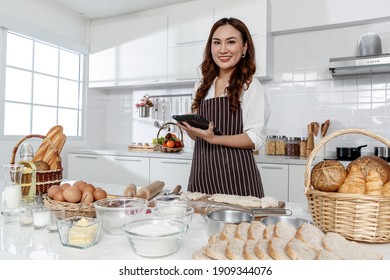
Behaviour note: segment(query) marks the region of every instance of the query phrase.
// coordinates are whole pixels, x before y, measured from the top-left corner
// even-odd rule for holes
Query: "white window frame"
[[[7,33],[9,32],[33,40],[33,41],[49,45],[59,49],[76,53],[81,57],[80,66],[79,73],[79,101],[82,100],[78,107],[78,121],[77,126],[78,136],[68,136],[67,139],[80,140],[84,140],[85,122],[85,117],[86,113],[85,111],[86,91],[87,73],[88,56],[79,52],[74,51],[55,45],[15,32],[6,29],[0,26],[0,110],[1,114],[0,119],[0,139],[9,140],[20,139],[22,135],[4,135],[4,124],[5,120],[4,116],[5,102],[5,87],[6,59]],[[58,109],[66,108],[68,107],[62,107],[57,104],[56,106],[47,106],[49,107],[56,108],[58,118]],[[31,132],[33,120],[31,115],[30,132]],[[28,70],[29,72],[42,74],[33,70]],[[24,103],[33,106],[33,102],[29,103]],[[38,104],[34,104],[37,105],[42,105]]]

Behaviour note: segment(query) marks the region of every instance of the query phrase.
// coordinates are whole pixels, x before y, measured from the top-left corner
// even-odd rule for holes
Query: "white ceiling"
[[[92,19],[97,19],[101,18],[121,15],[161,7],[179,3],[182,2],[189,2],[195,0],[47,0],[72,11],[87,18]]]

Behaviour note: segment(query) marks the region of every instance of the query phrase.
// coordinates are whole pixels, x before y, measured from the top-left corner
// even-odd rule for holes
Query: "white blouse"
[[[260,82],[254,77],[247,90],[241,95],[240,100],[242,111],[244,132],[245,132],[254,144],[254,150],[257,150],[261,148],[265,142],[266,136],[266,130],[267,126],[270,116],[271,112],[267,97],[265,92]],[[207,93],[205,99],[215,98],[215,80]],[[197,82],[194,89],[198,88],[199,82]],[[226,93],[221,96],[222,97],[226,96]],[[195,89],[194,95],[197,91]]]

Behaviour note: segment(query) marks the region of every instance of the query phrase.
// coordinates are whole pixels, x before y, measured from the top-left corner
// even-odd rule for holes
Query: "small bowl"
[[[185,198],[180,195],[163,195],[156,197],[153,201],[155,205],[155,206],[166,205],[188,205],[188,199]]]
[[[73,217],[68,219],[59,220],[57,223],[58,231],[62,245],[69,247],[84,249],[88,248],[95,245],[98,241],[100,234],[103,221],[95,218],[83,217],[75,219],[75,221]]]
[[[96,217],[103,221],[103,230],[107,233],[113,235],[123,235],[123,231],[121,230],[121,226],[128,223],[132,220],[142,218],[145,214],[147,209],[148,203],[147,199],[135,198],[109,198],[95,201],[94,205],[96,213]]]
[[[233,209],[220,209],[218,210],[214,210],[208,213],[205,218],[208,224],[208,229],[209,235],[211,235],[221,231],[226,224],[238,224],[244,222],[252,222],[254,218],[253,213],[249,211]]]
[[[263,224],[267,226],[270,225],[275,225],[279,222],[282,222],[291,225],[297,229],[298,229],[301,224],[306,223],[313,224],[313,222],[307,219],[295,217],[287,216],[275,216],[271,217],[267,217],[263,218],[260,220]]]
[[[136,220],[122,226],[122,230],[127,237],[137,255],[148,257],[160,257],[172,254],[177,251],[180,246],[183,234],[186,232],[187,226],[183,221],[154,218],[144,219]]]
[[[188,225],[189,226],[192,220],[194,213],[194,207],[178,204],[179,205],[171,204],[169,205],[160,205],[151,209],[152,213],[153,214],[159,218],[165,219],[178,220],[182,221]]]

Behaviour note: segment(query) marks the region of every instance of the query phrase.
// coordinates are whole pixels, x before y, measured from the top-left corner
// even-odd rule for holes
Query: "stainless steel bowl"
[[[206,214],[206,220],[208,224],[208,229],[209,235],[216,233],[221,231],[226,224],[238,224],[242,222],[252,222],[254,216],[252,212],[243,210],[229,209],[220,209],[218,210],[214,210]]]
[[[313,224],[313,222],[307,219],[295,217],[287,216],[275,216],[271,217],[266,217],[261,219],[261,221],[264,225],[268,226],[269,225],[275,225],[279,222],[282,222],[291,225],[297,229],[298,229],[301,224],[306,223]]]

